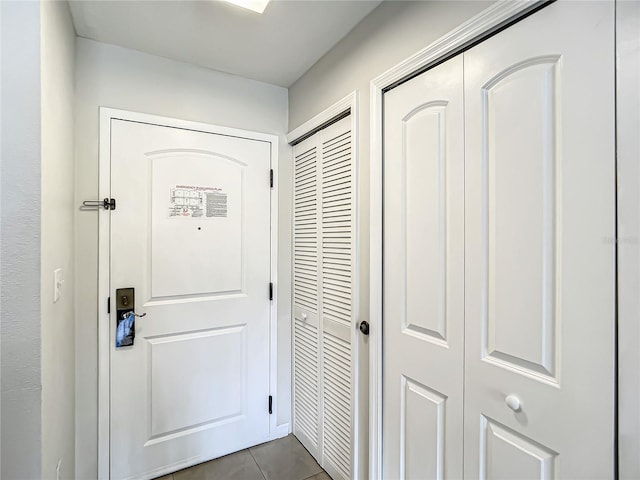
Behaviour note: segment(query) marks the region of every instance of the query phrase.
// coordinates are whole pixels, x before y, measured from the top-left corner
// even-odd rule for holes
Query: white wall
[[[0,69],[2,76],[0,99],[2,110],[2,131],[0,187],[2,210],[0,220],[2,234],[0,252],[2,270],[0,274],[1,372],[1,417],[2,469],[0,476],[5,479],[38,479],[41,473],[41,397],[40,264],[41,133],[40,112],[40,2],[23,2],[1,1],[0,5],[2,22],[0,29],[2,51]]]
[[[41,9],[42,167],[41,198],[41,294],[40,300],[42,320],[42,478],[55,480],[57,464],[60,459],[60,479],[74,479],[74,454],[75,384],[73,243],[74,215],[74,83],[75,32],[67,2],[42,2]],[[53,270],[62,267],[64,279],[61,298],[53,303]]]
[[[369,97],[369,81],[423,48],[489,6],[493,2],[481,1],[393,1],[384,2],[360,23],[340,42],[289,88],[289,131],[294,129],[354,90],[358,90],[360,99],[359,128],[358,215],[359,240],[358,245],[359,269],[359,320],[368,320],[369,314],[369,119],[370,112]],[[365,339],[361,337],[359,348],[362,368],[362,380],[358,386],[360,395],[366,398],[368,394],[368,347]],[[361,421],[361,436],[367,437],[368,409],[361,407],[359,417]],[[366,459],[366,453],[360,452],[360,459]],[[361,443],[361,448],[367,449],[366,441]]]
[[[278,320],[278,424],[288,423],[290,416],[290,248],[291,183],[290,150],[284,139],[288,124],[287,89],[84,39],[78,38],[76,42],[76,206],[84,200],[97,198],[98,176],[98,106],[105,106],[280,135],[279,178],[280,209],[279,240],[280,258],[278,284],[279,303]],[[105,308],[106,299],[97,299],[97,219],[100,212],[78,212],[76,216],[76,234],[75,241],[76,265],[76,478],[94,478],[97,471],[97,308]]]

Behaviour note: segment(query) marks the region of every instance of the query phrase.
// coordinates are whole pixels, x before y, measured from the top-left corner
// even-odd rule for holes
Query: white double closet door
[[[563,479],[612,478],[614,470],[615,168],[614,127],[614,6],[612,2],[560,2],[550,5],[469,50],[384,94],[383,479]]]

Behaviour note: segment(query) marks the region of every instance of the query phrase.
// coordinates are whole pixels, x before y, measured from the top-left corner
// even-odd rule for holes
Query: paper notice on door
[[[226,218],[228,214],[228,195],[221,188],[215,187],[187,185],[176,185],[170,189],[169,218]]]

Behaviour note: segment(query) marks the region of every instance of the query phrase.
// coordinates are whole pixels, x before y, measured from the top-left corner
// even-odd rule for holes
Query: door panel
[[[144,339],[148,343],[150,383],[150,438],[155,443],[163,437],[208,423],[228,419],[236,418],[243,413],[246,361],[246,325],[206,330],[195,333],[184,333]],[[220,363],[220,358],[226,358],[224,364]],[[193,397],[184,395],[193,392]]]
[[[353,274],[355,270],[353,213],[354,209],[354,178],[351,129],[351,117],[349,116],[325,128],[319,133],[322,153],[321,184],[321,231],[322,313],[323,413],[322,442],[323,452],[321,465],[336,479],[353,479],[354,444],[355,372],[353,346],[355,335],[355,328],[353,316]]]
[[[406,236],[406,314],[402,330],[425,340],[446,343],[446,223],[446,171],[446,137],[454,132],[446,132],[447,105],[443,100],[422,104],[403,119],[403,140],[406,195],[403,199],[404,203]]]
[[[152,211],[151,254],[151,294],[153,299],[183,295],[201,295],[205,296],[242,291],[243,267],[242,240],[247,234],[243,231],[242,216],[233,211],[234,206],[229,200],[242,198],[245,191],[244,179],[248,165],[235,159],[223,157],[213,152],[175,150],[171,152],[162,151],[147,154],[151,167],[152,197],[150,201]],[[192,228],[191,224],[196,218],[207,222],[208,228]],[[216,179],[216,186],[201,186],[202,179]],[[205,255],[214,244],[216,255]],[[176,184],[176,178],[180,178],[185,185]],[[189,187],[198,186],[196,190]]]
[[[356,380],[354,354],[355,323],[353,316],[355,259],[354,252],[354,166],[350,116],[346,117],[330,125],[294,146],[294,326],[294,433],[334,480],[354,478]]]
[[[147,316],[135,319],[136,336],[134,346],[115,348],[116,311],[111,312],[111,403],[110,478],[150,478],[263,442],[269,438],[269,339],[270,305],[267,288],[270,281],[270,144],[266,142],[113,119],[111,127],[111,196],[117,199],[117,209],[111,213],[111,297],[115,300],[116,288],[135,288],[135,310]]]
[[[537,478],[548,480],[555,478],[555,461],[556,453],[512,430],[483,416],[481,420],[481,438],[480,443],[482,452],[481,457],[480,478],[498,480],[531,479]]]
[[[320,278],[319,253],[321,249],[321,234],[318,224],[321,217],[321,196],[318,187],[318,164],[321,160],[321,156],[316,138],[312,137],[294,146],[294,250],[293,255],[294,279],[293,284],[294,302],[293,349],[293,432],[316,459],[320,459],[322,449],[321,438],[322,421],[321,412],[322,388],[320,350]]]
[[[442,394],[403,376],[401,382],[402,386],[401,403],[401,428],[400,449],[402,453],[400,468],[400,477],[416,479],[423,478],[444,478],[445,403],[447,399]]]
[[[557,283],[556,254],[558,198],[563,196],[555,181],[560,174],[555,141],[558,135],[559,95],[559,56],[543,56],[522,62],[499,73],[482,87],[484,141],[486,160],[483,188],[488,199],[483,240],[487,249],[487,292],[488,312],[483,318],[482,328],[487,332],[483,355],[487,361],[555,379],[555,367],[557,328],[555,303]],[[513,268],[513,261],[518,258],[517,268]]]
[[[464,216],[462,198],[464,189],[463,122],[462,58],[457,57],[386,93],[384,97],[385,148],[384,153],[384,219],[383,422],[383,478],[461,478],[462,474],[464,312],[463,308],[464,236],[463,226]]]
[[[613,477],[614,373],[614,245],[606,240],[614,236],[615,208],[613,82],[613,2],[557,2],[545,8],[464,53],[465,115],[465,338],[465,478],[609,478]]]

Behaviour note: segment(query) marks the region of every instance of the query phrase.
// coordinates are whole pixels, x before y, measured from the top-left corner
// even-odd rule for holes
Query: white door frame
[[[351,307],[353,322],[351,334],[352,349],[352,376],[355,380],[352,402],[352,418],[354,422],[352,443],[353,453],[353,478],[359,479],[363,473],[362,466],[359,461],[362,447],[363,427],[359,417],[359,404],[362,400],[358,387],[361,381],[359,363],[359,334],[358,326],[360,322],[359,265],[358,247],[359,237],[359,204],[358,200],[359,188],[359,135],[358,131],[359,107],[359,91],[355,90],[286,135],[287,143],[291,145],[312,134],[334,120],[348,113],[351,121],[351,150],[353,162],[351,183],[352,191],[354,196],[352,217],[353,235],[352,275],[353,301]],[[294,298],[292,293],[291,300],[291,311],[294,312]],[[295,169],[292,168],[292,186],[294,183]],[[295,384],[293,377],[293,368],[291,382],[293,391]],[[292,330],[291,334],[292,342],[294,337],[293,331],[294,321],[291,325]],[[292,228],[291,244],[293,245],[294,233]],[[292,261],[291,279],[293,277],[293,259]],[[291,427],[293,430],[293,412]]]
[[[637,29],[640,22],[640,2],[618,2],[616,6],[616,78],[617,184],[617,236],[615,240],[618,255],[618,413],[619,475],[621,479],[632,479],[640,477],[640,461],[637,452],[640,447],[640,422],[638,417],[640,398],[640,380],[637,375],[640,362],[640,323],[640,302],[637,297],[640,286],[640,237],[640,167],[637,162],[640,157],[640,143],[636,137],[640,127],[640,101],[638,89],[640,82],[640,61],[637,56],[640,49],[640,39],[637,35]]]
[[[270,192],[271,226],[270,240],[271,248],[270,275],[274,288],[273,300],[270,306],[269,366],[270,378],[269,384],[270,392],[273,396],[273,413],[270,417],[270,438],[275,440],[278,406],[277,383],[277,298],[278,204],[278,139],[276,135],[261,133],[214,125],[104,107],[99,108],[99,199],[111,197],[110,191],[111,175],[110,167],[111,149],[111,121],[116,119],[184,129],[194,131],[238,137],[254,140],[270,142],[271,166],[274,173],[274,185]],[[110,258],[109,254],[110,234],[110,216],[101,211],[99,216],[98,235],[98,249],[99,253],[98,268],[98,434],[98,479],[110,479],[110,331],[109,327],[110,315],[107,311],[107,299],[110,295]]]
[[[383,152],[382,148],[383,122],[383,93],[394,86],[463,51],[479,41],[514,23],[530,13],[548,4],[548,0],[515,0],[497,2],[415,54],[370,81],[370,160],[371,164],[370,183],[370,345],[369,367],[370,377],[369,398],[370,404],[369,439],[369,466],[370,478],[374,480],[382,479],[382,347],[383,277],[382,267],[383,253],[383,190]]]

